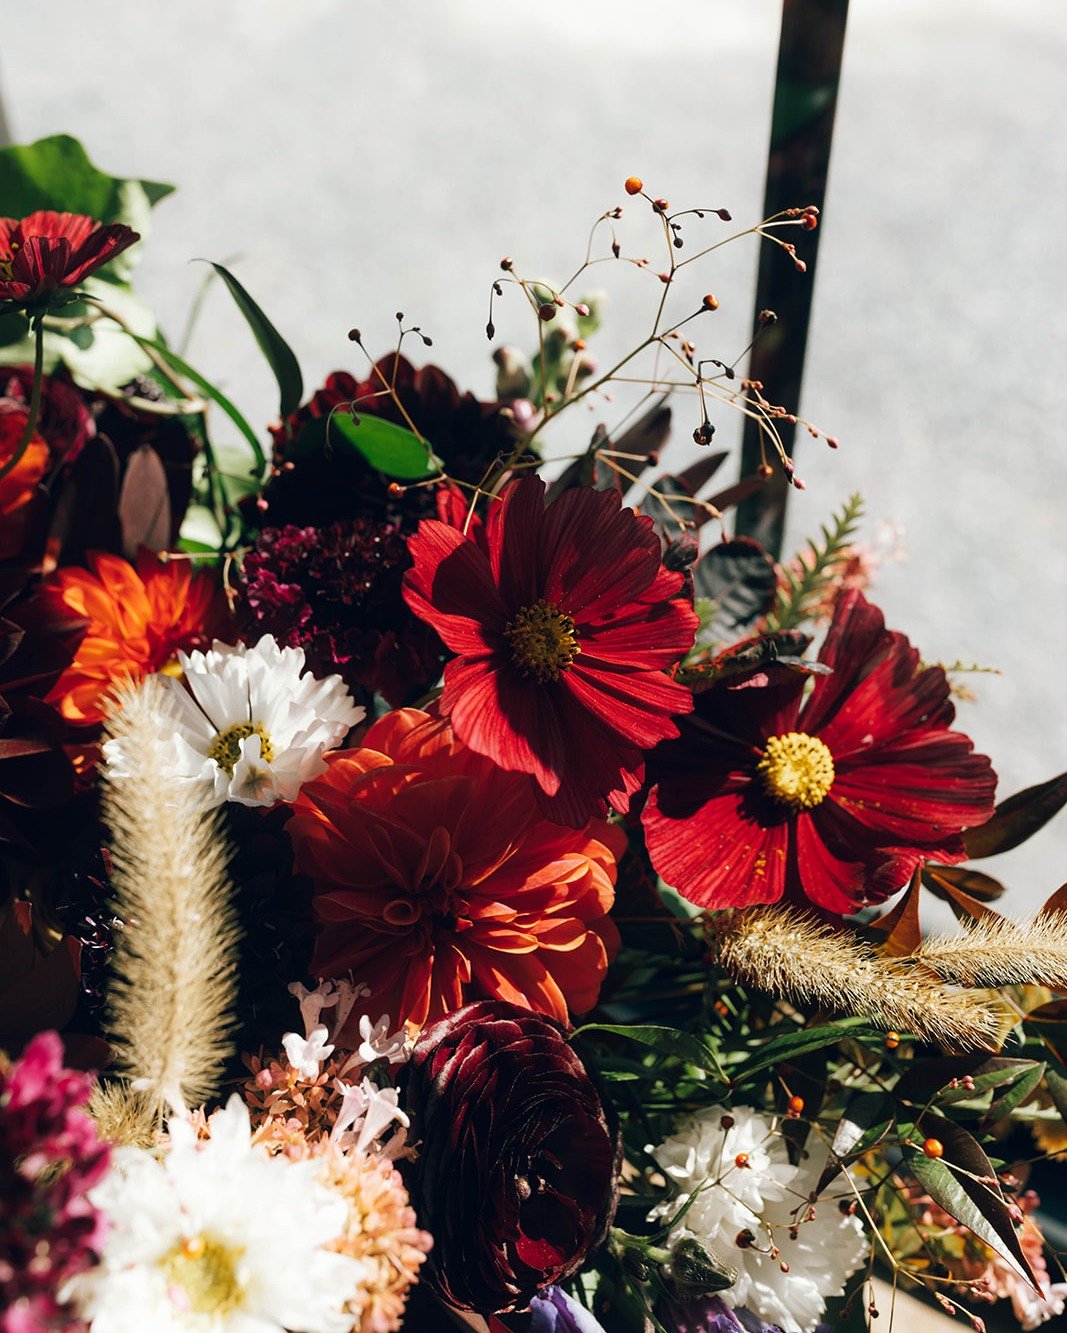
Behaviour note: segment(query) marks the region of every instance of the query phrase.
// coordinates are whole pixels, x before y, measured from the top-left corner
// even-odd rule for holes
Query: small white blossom
[[[410,1055],[406,1032],[402,1029],[390,1034],[390,1020],[388,1015],[383,1015],[373,1025],[368,1015],[362,1015],[359,1021],[359,1032],[361,1040],[356,1053],[363,1063],[368,1064],[380,1059],[386,1059],[392,1064],[400,1064],[406,1062]]]
[[[841,1214],[835,1199],[808,1200],[821,1172],[821,1162],[789,1163],[785,1144],[773,1121],[744,1106],[708,1108],[686,1119],[663,1144],[649,1149],[663,1172],[677,1188],[678,1198],[656,1206],[649,1219],[669,1222],[694,1195],[679,1222],[670,1229],[669,1245],[688,1237],[696,1238],[724,1263],[739,1269],[736,1284],[721,1294],[728,1306],[746,1309],[789,1333],[811,1333],[824,1313],[827,1300],[842,1293],[847,1281],[865,1259],[869,1246],[858,1218]],[[738,1245],[738,1236],[749,1233],[751,1244]]]
[[[325,1026],[320,1025],[312,1029],[306,1041],[295,1033],[288,1033],[283,1036],[282,1045],[291,1065],[304,1079],[315,1080],[321,1071],[321,1066],[332,1054],[335,1048],[327,1041],[328,1031]]]

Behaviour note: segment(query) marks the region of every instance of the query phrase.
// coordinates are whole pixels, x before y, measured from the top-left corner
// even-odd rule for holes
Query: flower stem
[[[35,432],[40,410],[43,370],[44,330],[42,316],[37,315],[35,325],[35,350],[34,377],[27,420],[20,442],[10,458],[0,465],[0,481],[18,466],[26,452]]]

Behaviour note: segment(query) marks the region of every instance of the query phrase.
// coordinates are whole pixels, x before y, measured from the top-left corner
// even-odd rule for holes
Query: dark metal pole
[[[824,202],[849,0],[784,0],[764,205],[764,217],[789,207],[813,204],[821,209]],[[768,397],[793,409],[799,406],[820,231],[797,232],[798,248],[808,267],[805,277],[797,274],[788,258],[775,246],[766,243],[761,251],[755,311],[771,309],[779,316],[776,324],[767,329],[752,352],[748,377],[763,381]],[[779,469],[766,486],[739,506],[736,532],[757,538],[775,557],[780,553],[789,487]],[[761,461],[758,426],[746,419],[742,449],[741,476],[752,475]],[[788,454],[793,452],[795,430],[783,422],[777,423]]]

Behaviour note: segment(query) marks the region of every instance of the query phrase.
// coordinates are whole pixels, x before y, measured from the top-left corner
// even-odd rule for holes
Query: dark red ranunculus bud
[[[617,1205],[621,1143],[615,1115],[557,1022],[506,1002],[486,1001],[464,1006],[423,1030],[406,1072],[405,1101],[418,1158],[403,1167],[420,1224],[432,1232],[436,1242],[427,1262],[429,1280],[452,1306],[486,1315],[524,1310],[539,1290],[573,1276],[605,1238]]]

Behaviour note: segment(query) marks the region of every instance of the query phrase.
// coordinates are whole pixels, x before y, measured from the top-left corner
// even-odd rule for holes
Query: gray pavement
[[[58,0],[18,7],[7,0],[0,57],[0,81],[13,134],[24,141],[61,130],[77,134],[102,167],[176,182],[180,191],[159,208],[140,283],[169,329],[180,330],[199,278],[192,256],[229,260],[298,351],[309,387],[336,366],[358,367],[345,332],[358,324],[372,348],[388,348],[399,308],[435,336],[434,356],[462,383],[487,393],[492,381],[483,329],[488,285],[504,252],[533,273],[568,274],[594,216],[622,199],[621,181],[634,171],[673,202],[730,207],[736,219],[758,220],[779,17],[775,0],[610,0],[416,4],[399,0],[188,0],[171,7],[134,0]],[[1067,483],[1061,380],[1067,341],[1065,94],[1067,9],[1060,0],[853,0],[802,410],[842,439],[839,453],[805,445],[797,460],[809,490],[792,500],[790,534],[797,541],[856,487],[867,493],[871,520],[886,517],[905,529],[909,562],[887,567],[876,590],[892,625],[907,630],[928,659],[980,661],[1005,673],[971,679],[980,702],[963,706],[962,722],[999,767],[1005,794],[1067,768],[1064,496]],[[259,422],[272,417],[272,388],[242,325],[215,291],[189,352]],[[733,356],[749,322],[756,252],[744,241],[694,280],[722,301],[707,354]],[[1025,912],[1067,877],[1067,814],[1035,841],[987,868],[1010,882],[1008,906]],[[616,275],[602,362],[640,338],[657,294],[637,273]],[[515,300],[499,309],[500,337],[526,343],[533,333]],[[737,439],[723,418],[718,439]]]

